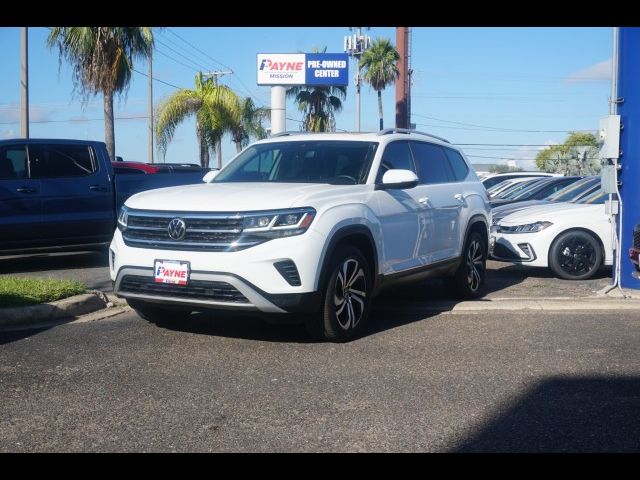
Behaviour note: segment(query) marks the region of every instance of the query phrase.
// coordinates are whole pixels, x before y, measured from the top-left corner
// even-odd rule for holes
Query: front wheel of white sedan
[[[549,253],[549,265],[553,272],[560,278],[572,280],[581,280],[591,278],[597,271],[602,263],[602,250],[598,241],[593,234],[579,230],[572,230],[563,233],[556,238],[552,244]]]

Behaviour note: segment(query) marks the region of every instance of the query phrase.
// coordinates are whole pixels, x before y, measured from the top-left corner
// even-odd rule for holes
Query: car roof
[[[380,143],[387,143],[391,141],[400,139],[405,140],[409,139],[419,141],[425,141],[437,144],[458,150],[461,150],[452,144],[447,140],[441,137],[424,132],[394,128],[392,129],[387,129],[377,132],[320,132],[322,133],[287,131],[276,134],[266,139],[261,140],[255,143],[271,143],[297,141],[326,141],[330,140],[335,141],[370,141]]]

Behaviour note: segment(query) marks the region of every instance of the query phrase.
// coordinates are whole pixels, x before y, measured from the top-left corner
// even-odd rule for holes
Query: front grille
[[[237,215],[214,214],[210,215],[196,214],[183,214],[179,215],[170,213],[164,214],[138,212],[129,213],[127,227],[123,233],[124,242],[129,246],[146,248],[219,251],[239,250],[260,243],[256,238],[246,238],[241,241],[243,218]],[[170,237],[168,229],[169,223],[175,218],[181,218],[185,223],[185,236],[179,240],[175,240]]]
[[[120,283],[119,292],[192,299],[217,301],[235,303],[249,303],[248,299],[232,285],[226,282],[214,281],[190,280],[187,285],[180,285],[160,283],[155,283],[153,277],[149,276],[129,275],[125,275]]]
[[[640,225],[638,225],[634,228],[633,235],[633,246],[636,248],[640,248]]]

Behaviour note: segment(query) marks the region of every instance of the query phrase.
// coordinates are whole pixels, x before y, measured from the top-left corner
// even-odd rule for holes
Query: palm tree
[[[251,98],[240,99],[239,108],[236,113],[235,118],[231,119],[232,126],[231,131],[232,138],[235,144],[238,153],[249,144],[251,138],[263,139],[267,136],[266,131],[261,122],[268,117],[269,111],[268,109],[256,106]]]
[[[134,59],[145,59],[150,56],[154,43],[151,27],[52,27],[47,42],[49,48],[58,47],[60,59],[65,58],[73,67],[74,88],[79,88],[85,102],[92,96],[102,92],[104,99],[105,142],[111,160],[115,161],[115,147],[113,101],[114,94],[126,91],[130,83]]]
[[[389,39],[383,39],[379,38],[375,40],[370,48],[364,52],[360,60],[359,67],[364,69],[364,80],[367,81],[378,94],[378,106],[380,122],[380,130],[383,130],[383,113],[381,96],[381,92],[388,86],[394,83],[400,74],[397,65],[400,55],[391,43]]]
[[[346,99],[346,87],[342,86],[294,86],[287,89],[286,97],[293,97],[298,105],[299,111],[304,112],[304,116],[302,126],[302,131],[318,132],[335,131],[335,113],[339,113],[342,109],[342,101]]]
[[[162,101],[156,109],[156,131],[158,148],[163,156],[172,139],[176,128],[183,120],[193,115],[196,117],[196,132],[199,148],[200,162],[203,167],[209,168],[209,151],[222,137],[225,132],[231,131],[233,124],[231,118],[240,117],[240,101],[235,93],[228,87],[224,85],[217,85],[211,78],[205,79],[200,71],[195,78],[195,89],[180,89]],[[217,158],[220,167],[221,159]]]
[[[294,98],[298,106],[299,111],[303,112],[304,116],[301,128],[302,131],[316,132],[335,131],[335,113],[339,113],[342,109],[342,103],[346,98],[346,86],[294,86],[287,89],[286,94],[288,98]],[[326,45],[321,51],[317,48],[313,48],[313,53],[325,53],[327,49]]]

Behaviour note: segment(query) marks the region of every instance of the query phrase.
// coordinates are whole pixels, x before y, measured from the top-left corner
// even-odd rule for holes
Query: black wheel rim
[[[366,280],[363,268],[356,259],[351,258],[345,260],[338,271],[337,276],[334,297],[335,312],[337,321],[341,328],[347,330],[355,328],[359,323],[364,313],[366,297]]]
[[[571,235],[564,238],[559,245],[557,257],[558,263],[562,271],[571,276],[579,276],[590,273],[596,267],[597,255],[596,249],[590,240],[581,236],[575,235]]]
[[[469,289],[473,292],[477,292],[481,285],[484,269],[484,255],[482,247],[479,241],[473,240],[470,244],[467,253],[466,263],[467,265],[467,281]]]

